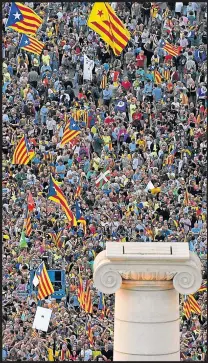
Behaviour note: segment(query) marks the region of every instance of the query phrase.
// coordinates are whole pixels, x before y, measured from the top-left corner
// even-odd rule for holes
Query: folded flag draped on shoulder
[[[6,27],[10,28],[20,33],[35,35],[43,22],[43,19],[42,19],[29,7],[23,4],[23,3],[16,2],[11,4],[11,6],[9,16],[7,22]]]
[[[159,71],[154,71],[154,80],[156,84],[160,84],[162,81],[162,77]]]
[[[180,48],[175,46],[174,45],[169,43],[169,42],[162,40],[160,43],[160,47],[161,47],[169,54],[173,56],[178,56],[180,51]]]
[[[90,281],[88,280],[87,282],[85,294],[84,303],[84,309],[86,313],[91,313],[91,315],[93,311],[92,304],[91,294],[90,287]]]
[[[64,145],[73,139],[79,134],[80,134],[80,129],[77,123],[74,119],[71,119],[69,123],[67,125],[64,131],[64,133],[61,141],[61,145]]]
[[[84,295],[83,281],[81,277],[81,275],[79,275],[79,279],[78,292],[78,300],[80,304],[80,307],[83,308],[84,306],[84,297],[85,293]]]
[[[99,176],[95,182],[96,187],[98,188],[102,188],[103,185],[107,183],[110,179],[110,170],[106,170],[103,174],[102,171]]]
[[[29,144],[25,135],[20,140],[18,144],[15,149],[13,156],[12,164],[23,165],[27,165],[29,161],[33,158],[35,154],[34,151],[29,150]]]
[[[185,206],[189,206],[190,202],[189,198],[189,194],[187,188],[187,186],[185,191],[184,198],[184,204]]]
[[[61,204],[62,208],[64,211],[69,221],[72,222],[72,225],[76,225],[76,220],[71,210],[70,209],[65,196],[64,195],[57,181],[51,176],[50,179],[49,190],[48,195],[48,199],[49,199],[59,204]]]
[[[122,22],[118,17],[113,9],[109,3],[100,2],[102,3],[96,3],[94,4],[87,23],[89,27],[99,34],[102,39],[112,48],[115,55],[120,55],[123,50],[126,46],[130,38],[130,34],[128,30],[127,30]]]
[[[170,80],[170,71],[166,66],[163,71],[163,78],[164,76],[165,80],[169,81],[167,80]]]
[[[31,216],[29,211],[28,210],[25,222],[25,233],[28,238],[31,234],[32,232]]]
[[[57,234],[54,232],[52,232],[48,233],[51,238],[53,242],[57,247],[61,247],[62,246],[61,239],[62,231],[64,230],[59,230],[61,231],[57,232]]]
[[[23,34],[19,44],[19,48],[21,48],[29,52],[39,55],[41,55],[43,49],[45,45],[44,43],[30,36]]]
[[[44,299],[44,298],[53,294],[54,293],[54,289],[52,285],[47,271],[45,266],[44,262],[42,262],[35,273],[35,275],[39,282],[38,283],[38,293],[37,298],[40,300]]]
[[[78,222],[82,224],[83,226],[84,232],[86,235],[86,221],[84,217],[82,215],[80,207],[78,201],[76,201],[76,222]]]
[[[107,75],[103,75],[103,77],[101,81],[100,87],[101,89],[105,89],[107,84]]]
[[[81,185],[78,185],[77,189],[76,189],[74,197],[75,199],[80,197],[81,193],[81,188],[82,190]]]
[[[92,330],[90,321],[88,321],[87,324],[86,329],[90,345],[93,346],[94,342],[94,340]]]

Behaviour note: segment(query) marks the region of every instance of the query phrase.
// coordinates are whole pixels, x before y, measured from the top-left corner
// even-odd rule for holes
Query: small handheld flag
[[[54,293],[54,289],[52,285],[47,271],[45,266],[44,262],[42,262],[35,273],[39,281],[38,288],[38,293],[37,297],[40,301],[41,300],[48,296],[53,294]]]
[[[64,145],[73,139],[80,133],[80,129],[77,123],[74,119],[71,119],[69,123],[66,127],[64,132],[63,137],[61,141],[61,145]]]
[[[23,34],[19,44],[19,48],[21,48],[29,52],[39,55],[41,55],[43,49],[45,45],[44,43],[28,35]]]

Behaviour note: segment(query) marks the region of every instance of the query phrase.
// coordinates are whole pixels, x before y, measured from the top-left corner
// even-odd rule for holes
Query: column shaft
[[[115,293],[115,315],[114,338],[114,361],[180,361],[179,317],[179,295],[173,286],[172,281],[131,281],[123,280],[122,287]]]

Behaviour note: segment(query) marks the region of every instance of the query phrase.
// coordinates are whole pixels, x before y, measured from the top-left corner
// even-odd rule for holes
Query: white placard
[[[41,330],[42,331],[47,332],[52,312],[52,310],[50,309],[39,307],[37,307],[35,318],[33,324],[33,329]]]

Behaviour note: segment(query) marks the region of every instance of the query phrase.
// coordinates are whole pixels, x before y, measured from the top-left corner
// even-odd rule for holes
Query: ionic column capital
[[[97,289],[102,292],[108,294],[115,293],[121,286],[122,280],[141,281],[173,281],[174,288],[181,294],[191,294],[197,291],[201,285],[201,264],[197,255],[189,251],[188,243],[124,243],[108,242],[106,246],[106,250],[98,254],[94,263],[94,282]]]

